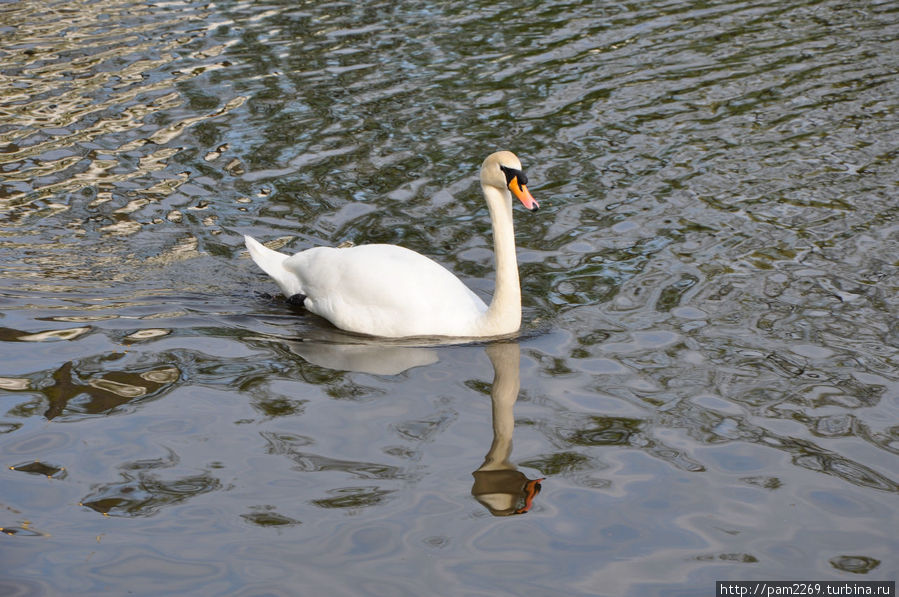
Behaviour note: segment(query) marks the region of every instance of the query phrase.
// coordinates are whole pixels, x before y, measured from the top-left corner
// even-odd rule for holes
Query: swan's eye
[[[527,178],[525,174],[520,170],[500,165],[500,167],[504,174],[507,182],[507,186],[511,185],[512,181],[517,178],[518,184],[523,186],[527,184]]]

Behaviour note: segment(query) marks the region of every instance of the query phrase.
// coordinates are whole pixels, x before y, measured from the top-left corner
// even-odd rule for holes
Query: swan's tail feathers
[[[302,293],[302,289],[296,276],[284,267],[284,262],[289,256],[268,248],[249,236],[245,236],[245,243],[251,257],[256,264],[275,281],[287,297]]]

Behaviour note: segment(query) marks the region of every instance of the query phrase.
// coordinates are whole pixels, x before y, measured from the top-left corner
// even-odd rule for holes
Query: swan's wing
[[[380,336],[467,335],[487,308],[484,302],[447,269],[428,258],[413,251],[394,245],[364,245],[342,249],[318,247],[296,254],[284,261],[283,267],[298,278],[309,310],[327,319],[342,329]]]

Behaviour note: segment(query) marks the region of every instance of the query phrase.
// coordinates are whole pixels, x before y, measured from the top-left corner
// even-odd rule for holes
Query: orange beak
[[[527,209],[533,212],[539,210],[539,204],[532,196],[528,190],[526,185],[519,185],[517,176],[509,182],[509,189],[521,202]]]

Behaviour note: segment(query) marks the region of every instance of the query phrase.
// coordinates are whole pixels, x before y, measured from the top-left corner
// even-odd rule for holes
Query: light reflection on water
[[[851,6],[835,2],[690,4],[500,3],[136,3],[18,2],[0,7],[0,454],[0,526],[4,531],[2,594],[279,594],[512,594],[633,595],[711,592],[715,579],[895,579],[899,369],[899,231],[895,224],[899,14],[890,2]],[[318,243],[395,242],[434,256],[486,298],[492,289],[492,240],[475,179],[482,157],[501,146],[521,155],[542,210],[515,214],[527,323],[512,344],[448,346],[367,345],[287,306],[242,252],[244,232],[294,251]],[[540,495],[527,494],[527,481],[544,478]],[[500,515],[531,501],[525,516]]]

